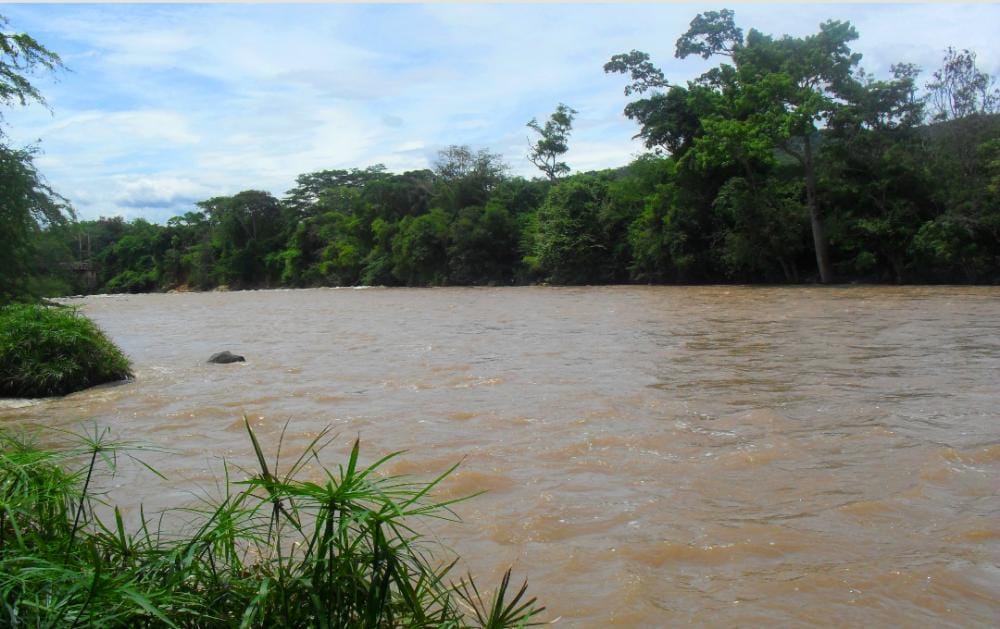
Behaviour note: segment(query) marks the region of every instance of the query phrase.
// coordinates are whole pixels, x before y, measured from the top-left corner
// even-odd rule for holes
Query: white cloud
[[[210,196],[212,192],[210,187],[187,178],[177,177],[135,176],[118,176],[111,180],[113,199],[118,205],[130,208],[171,208],[182,205],[191,205]]]
[[[61,116],[49,125],[40,130],[40,136],[45,141],[93,144],[100,142],[105,146],[116,139],[121,140],[124,146],[131,146],[136,142],[153,142],[179,146],[195,143],[199,140],[199,136],[193,132],[188,119],[180,112],[165,110],[102,111],[93,110],[80,112],[67,117]]]

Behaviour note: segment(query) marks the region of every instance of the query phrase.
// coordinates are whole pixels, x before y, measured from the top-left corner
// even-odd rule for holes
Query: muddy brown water
[[[245,466],[253,463],[240,416],[248,415],[269,449],[288,420],[284,449],[291,455],[327,424],[341,436],[327,454],[330,464],[342,461],[356,435],[368,460],[390,451],[408,449],[388,470],[428,478],[463,461],[442,490],[443,496],[488,492],[456,507],[463,523],[424,522],[423,530],[457,552],[482,584],[493,583],[509,564],[548,608],[546,617],[572,627],[703,625],[733,626],[868,625],[995,626],[1000,610],[1000,290],[993,288],[532,287],[467,289],[331,289],[91,297],[75,300],[134,360],[137,378],[124,386],[100,387],[58,399],[0,402],[0,422],[73,428],[92,422],[111,428],[114,437],[170,448],[177,454],[147,454],[169,481],[127,466],[108,484],[115,500],[153,510],[179,506],[217,490],[223,459]],[[211,353],[227,349],[247,356],[245,364],[206,365]]]

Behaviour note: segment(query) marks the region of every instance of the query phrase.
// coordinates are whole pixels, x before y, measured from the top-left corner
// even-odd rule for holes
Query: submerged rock
[[[236,362],[245,362],[245,358],[243,356],[234,354],[228,351],[222,351],[224,352],[219,352],[212,355],[207,362],[221,364],[226,364]]]

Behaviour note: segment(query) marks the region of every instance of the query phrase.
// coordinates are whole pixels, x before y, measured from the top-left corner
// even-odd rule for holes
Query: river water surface
[[[223,459],[249,466],[253,462],[241,418],[245,412],[272,451],[284,423],[290,421],[284,447],[291,454],[329,424],[341,437],[328,453],[330,464],[342,461],[356,435],[369,462],[385,452],[407,449],[388,469],[428,479],[462,460],[441,495],[488,492],[456,507],[463,523],[427,522],[423,529],[457,552],[481,584],[492,584],[509,564],[562,626],[779,625],[872,625],[995,626],[1000,608],[1000,290],[993,288],[532,287],[467,289],[332,289],[91,297],[75,301],[134,359],[136,381],[39,402],[0,402],[0,422],[78,428],[82,422],[111,427],[113,436],[170,448],[179,454],[147,456],[170,480],[127,468],[114,482],[113,499],[154,509],[180,506],[217,491]],[[208,356],[225,348],[248,357],[241,365],[207,365]]]

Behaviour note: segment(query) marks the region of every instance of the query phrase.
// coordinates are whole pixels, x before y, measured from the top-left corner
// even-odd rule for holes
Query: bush
[[[324,431],[285,473],[267,464],[256,438],[246,423],[261,468],[244,481],[232,482],[226,469],[225,497],[192,510],[191,533],[175,536],[151,527],[140,507],[141,521],[136,532],[127,531],[119,509],[104,505],[114,522],[101,521],[95,489],[102,461],[111,466],[130,451],[126,445],[110,443],[106,433],[83,435],[77,446],[62,450],[40,449],[0,431],[0,618],[13,619],[15,626],[148,627],[487,627],[494,629],[532,624],[535,599],[524,600],[526,585],[508,597],[509,570],[493,596],[484,601],[470,578],[451,585],[444,580],[453,563],[438,565],[409,524],[414,516],[453,518],[449,502],[433,502],[428,494],[447,473],[427,485],[381,474],[380,467],[395,454],[368,466],[360,465],[357,441],[346,466],[323,468],[323,481],[297,480],[294,476],[316,461],[328,440]],[[82,460],[76,472],[64,469]]]
[[[132,377],[130,361],[98,328],[94,323],[71,308],[46,306],[31,304],[16,304],[0,308],[0,397],[41,397],[65,394],[99,384]]]
[[[138,271],[136,270],[128,270],[120,273],[108,281],[105,286],[106,290],[111,293],[139,293],[150,292],[156,290],[158,282],[158,276],[155,270]]]

